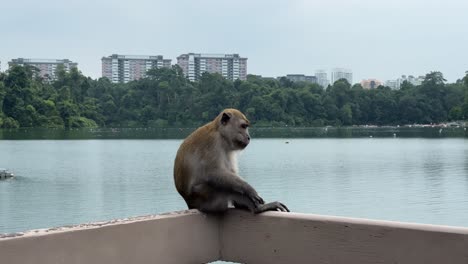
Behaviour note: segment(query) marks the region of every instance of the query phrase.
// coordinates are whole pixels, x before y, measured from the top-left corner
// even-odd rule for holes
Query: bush
[[[72,116],[69,120],[69,127],[72,128],[94,128],[98,127],[97,123],[93,120],[83,117]]]
[[[7,118],[3,119],[3,124],[1,124],[1,127],[4,128],[18,128],[20,127],[19,122],[14,119],[10,117],[5,117]]]

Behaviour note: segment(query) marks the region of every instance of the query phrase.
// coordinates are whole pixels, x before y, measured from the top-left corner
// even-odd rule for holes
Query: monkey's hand
[[[264,204],[265,203],[263,199],[264,198],[262,198],[257,194],[256,196],[255,194],[254,201],[256,207],[257,207]]]
[[[265,203],[263,199],[261,198],[253,187],[247,184],[246,183],[244,194],[246,196],[253,202],[256,208],[257,208]]]
[[[261,213],[267,211],[277,211],[286,212],[290,212],[290,210],[283,204],[281,202],[275,201],[276,202],[272,202],[265,204],[263,204],[257,207],[255,211],[256,214]]]

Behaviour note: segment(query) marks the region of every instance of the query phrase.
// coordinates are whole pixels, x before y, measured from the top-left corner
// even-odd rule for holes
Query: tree
[[[427,74],[426,75],[422,83],[422,85],[439,86],[444,85],[446,79],[444,79],[443,75],[441,72],[435,71]]]
[[[353,123],[352,109],[350,104],[345,104],[340,110],[340,119],[343,125],[352,125]]]
[[[3,81],[0,81],[0,117],[3,113],[3,101],[6,95],[6,89],[4,84]]]
[[[248,74],[247,80],[230,81],[219,74],[204,73],[197,82],[192,82],[187,79],[180,67],[153,69],[148,72],[146,78],[118,85],[105,78],[94,80],[84,76],[76,68],[67,72],[60,67],[56,74],[57,81],[41,79],[36,69],[31,67],[14,66],[5,73],[0,73],[0,127],[24,127],[31,126],[52,127],[137,126],[197,126],[214,118],[222,109],[231,107],[238,108],[247,114],[252,123],[264,125],[292,125],[297,126],[320,125],[341,125],[378,124],[382,125],[441,122],[468,118],[468,71],[465,77],[455,83],[447,84],[441,72],[432,72],[426,75],[424,82],[417,87],[405,81],[399,90],[392,90],[387,87],[367,90],[358,85],[351,86],[344,78],[324,89],[316,84],[291,82],[287,79],[264,78]]]
[[[468,119],[468,71],[466,71],[466,74],[464,78],[463,77],[465,89],[464,99],[464,102],[462,108],[462,116],[465,120]]]
[[[339,79],[328,89],[327,90],[327,94],[329,94],[334,100],[338,108],[342,108],[345,104],[349,102],[350,94],[350,89],[351,87],[349,83],[346,79]]]
[[[408,81],[406,79],[401,85],[400,90],[404,91],[408,91],[414,88],[414,85]]]
[[[460,120],[463,119],[463,112],[462,107],[458,106],[456,106],[452,108],[449,113],[449,117],[448,115],[450,121]]]

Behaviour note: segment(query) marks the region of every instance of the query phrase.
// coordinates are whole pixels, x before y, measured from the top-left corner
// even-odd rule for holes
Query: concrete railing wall
[[[424,263],[468,263],[468,228],[438,226],[358,219],[291,213],[269,212],[259,215],[233,210],[222,216],[207,216],[196,211],[191,210],[168,214],[84,225],[47,230],[31,231],[20,236],[0,238],[0,263],[18,264],[87,263],[206,263],[211,261],[220,260],[248,263]]]
[[[229,212],[222,222],[221,242],[222,246],[221,256],[223,260],[245,263],[354,263],[364,264],[368,263],[417,264],[468,263],[468,228],[460,228],[359,219],[292,213],[267,213],[255,216],[241,212]]]
[[[172,263],[176,264],[185,263],[205,263],[219,259],[219,221],[215,218],[207,217],[195,211],[185,211],[169,214],[144,217],[122,221],[94,224],[65,228],[27,232],[22,236],[7,238],[0,238],[0,263],[11,264],[115,264]]]

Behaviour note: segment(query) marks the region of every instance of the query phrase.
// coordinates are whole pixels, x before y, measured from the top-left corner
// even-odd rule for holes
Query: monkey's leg
[[[204,182],[199,184],[205,184],[211,187],[215,190],[222,191],[229,193],[234,193],[246,196],[254,202],[254,204],[264,204],[264,200],[259,196],[253,187],[236,175],[232,173],[223,171],[217,171],[204,177]]]
[[[206,213],[223,213],[227,211],[228,209],[228,201],[226,196],[218,195],[214,195],[211,199],[203,201],[199,206],[198,209],[203,212]]]
[[[197,184],[192,188],[192,192],[190,195],[190,202],[189,209],[195,208],[205,213],[222,213],[228,210],[228,202],[229,198],[228,195],[216,190],[212,187],[206,184]]]
[[[277,201],[276,202],[272,202],[265,204],[260,205],[256,208],[255,212],[256,214],[261,213],[267,211],[275,211],[290,212],[288,208],[283,204]]]

